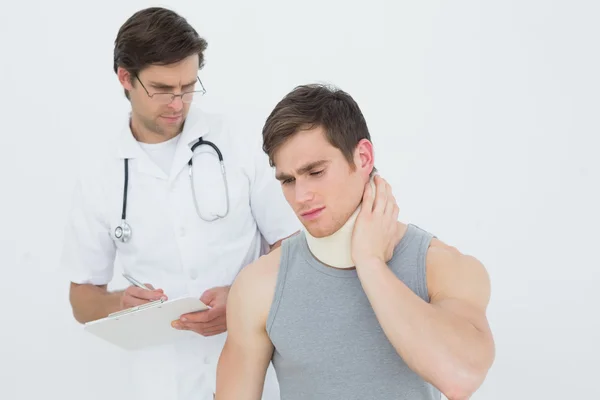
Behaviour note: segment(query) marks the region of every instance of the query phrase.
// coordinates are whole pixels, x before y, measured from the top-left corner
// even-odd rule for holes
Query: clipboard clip
[[[138,311],[143,309],[150,308],[163,303],[165,301],[162,299],[158,299],[160,300],[153,301],[142,305],[136,306],[109,314],[108,317],[116,317],[129,314],[130,313]]]

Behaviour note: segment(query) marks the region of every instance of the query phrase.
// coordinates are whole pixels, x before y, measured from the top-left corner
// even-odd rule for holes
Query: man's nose
[[[298,203],[303,203],[312,200],[314,196],[314,192],[311,186],[305,182],[301,182],[300,180],[296,180],[295,189],[295,198]]]

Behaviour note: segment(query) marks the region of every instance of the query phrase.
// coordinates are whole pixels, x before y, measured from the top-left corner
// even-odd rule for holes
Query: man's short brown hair
[[[121,27],[114,42],[113,67],[115,74],[120,66],[128,71],[132,77],[137,76],[141,70],[150,65],[167,65],[176,63],[192,55],[197,54],[199,58],[199,69],[204,66],[204,52],[207,47],[207,43],[187,21],[186,19],[169,9],[158,7],[151,7],[135,12]],[[129,93],[125,92],[127,98]]]
[[[279,102],[268,117],[262,130],[263,140],[263,149],[269,158],[270,165],[274,166],[274,155],[278,148],[297,132],[321,127],[324,131],[327,139],[331,145],[339,149],[350,164],[354,166],[353,154],[359,142],[363,139],[371,140],[369,131],[364,117],[358,105],[349,94],[333,86],[318,84],[310,84],[296,87]]]

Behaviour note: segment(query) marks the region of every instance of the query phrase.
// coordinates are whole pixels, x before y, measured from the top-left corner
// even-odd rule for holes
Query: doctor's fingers
[[[149,297],[147,293],[141,294],[146,298],[138,297],[136,296],[137,292],[132,289],[127,289],[121,297],[121,304],[122,308],[129,308],[145,304],[149,302],[157,300],[163,297],[166,299],[166,296],[160,292],[154,292]],[[151,292],[146,290],[142,289],[145,292]]]
[[[150,301],[153,301],[161,299],[166,300],[167,298],[162,289],[157,289],[151,288],[154,290],[148,290],[134,286],[130,286],[125,290],[126,295],[139,299]]]
[[[124,293],[121,298],[121,305],[123,309],[134,307],[149,303],[151,300],[146,299],[142,299],[128,295]]]
[[[217,306],[206,310],[189,313],[181,315],[180,318],[182,321],[201,322],[207,322],[212,321],[220,317],[224,317],[226,314],[226,306]]]
[[[226,323],[225,318],[220,318],[216,321],[212,321],[208,323],[183,323],[179,322],[174,325],[177,329],[190,330],[205,336],[212,335],[226,331]]]
[[[185,321],[181,320],[173,321],[181,327],[186,329],[197,330],[211,329],[217,327],[226,323],[226,318],[223,316],[207,322],[201,322]]]
[[[121,299],[121,308],[123,309],[127,309],[133,307],[139,306],[145,304],[149,302],[148,300],[140,299],[135,298],[130,296],[123,296]]]

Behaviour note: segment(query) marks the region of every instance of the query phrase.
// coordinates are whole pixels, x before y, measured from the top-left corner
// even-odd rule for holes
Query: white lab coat
[[[264,253],[266,242],[273,243],[292,234],[300,228],[299,222],[285,200],[266,157],[260,148],[260,132],[230,132],[219,117],[191,109],[177,146],[170,176],[166,175],[144,152],[131,134],[127,121],[112,150],[106,154],[91,155],[83,164],[76,186],[73,207],[67,225],[62,262],[72,281],[78,283],[107,284],[113,279],[115,260],[127,272],[137,279],[163,289],[169,298],[187,295],[201,296],[204,291],[215,286],[230,285],[240,269]],[[193,332],[182,332],[182,340],[174,344],[130,354],[132,386],[139,399],[201,400],[211,399],[215,390],[217,361],[227,333],[211,337],[204,337]],[[215,143],[222,152],[226,168],[231,208],[227,217],[213,222],[206,222],[199,218],[193,203],[187,164],[191,156],[190,145],[201,136]],[[197,199],[204,214],[214,211],[223,212],[225,204],[223,182],[216,153],[207,145],[195,149],[194,166]],[[114,239],[113,232],[121,221],[124,178],[124,157],[129,158],[129,179],[126,218],[132,229],[132,237],[127,244]],[[264,400],[279,399],[274,372],[270,366],[264,393]],[[97,384],[104,384],[100,376]]]

